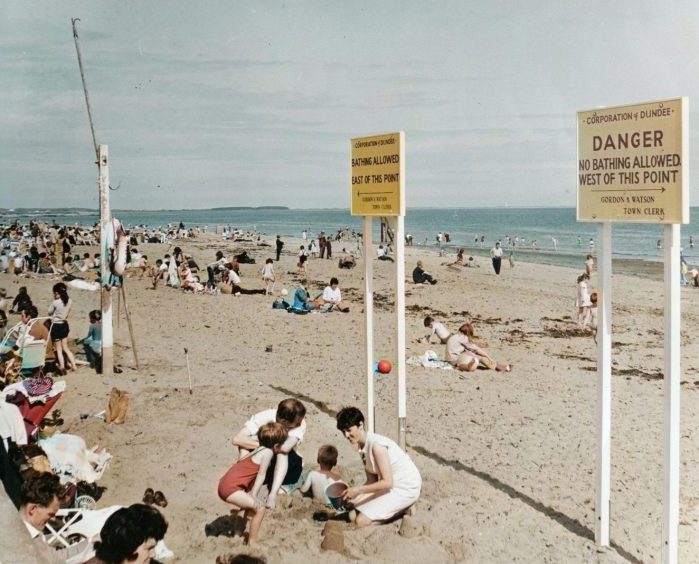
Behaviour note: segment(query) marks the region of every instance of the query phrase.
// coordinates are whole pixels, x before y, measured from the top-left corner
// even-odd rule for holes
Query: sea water
[[[468,254],[487,255],[495,241],[501,241],[506,256],[513,251],[515,260],[579,267],[588,253],[596,256],[599,249],[598,224],[577,222],[575,208],[463,208],[459,209],[409,208],[405,217],[405,231],[413,236],[413,245],[437,249],[437,232],[448,233],[451,238],[444,251],[449,254],[462,246]],[[217,225],[260,232],[268,237],[299,238],[303,230],[309,231],[309,240],[320,233],[333,234],[345,229],[360,233],[363,229],[365,218],[351,215],[347,209],[285,209],[248,208],[237,209],[163,210],[114,210],[112,214],[128,226],[146,225],[153,228],[184,223],[186,227],[206,226],[209,233],[214,233]],[[662,261],[663,226],[642,224],[614,224],[613,229],[613,256],[618,259]],[[92,225],[98,221],[98,211],[37,209],[0,212],[0,222],[5,223],[17,219],[23,222],[36,219],[70,225]],[[697,263],[697,253],[689,244],[689,235],[699,234],[698,225],[691,223],[681,228],[682,253],[691,265]],[[380,226],[379,218],[373,218],[374,241],[378,243]],[[342,249],[341,242],[334,250],[337,255]],[[508,239],[517,241],[514,246],[508,244]]]

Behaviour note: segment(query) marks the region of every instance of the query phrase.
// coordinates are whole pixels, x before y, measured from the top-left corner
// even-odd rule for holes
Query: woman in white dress
[[[350,520],[358,526],[364,526],[391,520],[410,507],[418,500],[421,489],[421,477],[419,471],[411,459],[393,440],[378,434],[366,432],[363,413],[355,407],[345,407],[336,415],[337,427],[351,443],[357,447],[364,463],[367,480],[364,485],[348,488],[342,498],[347,502],[351,502],[352,509],[349,515]]]

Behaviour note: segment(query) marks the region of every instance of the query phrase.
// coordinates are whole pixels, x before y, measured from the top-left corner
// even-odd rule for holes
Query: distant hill
[[[253,207],[255,206],[231,206],[229,207],[219,207],[211,208],[209,209],[217,211],[224,210],[243,210],[248,209],[271,210],[288,210],[291,208],[284,206],[259,206]]]

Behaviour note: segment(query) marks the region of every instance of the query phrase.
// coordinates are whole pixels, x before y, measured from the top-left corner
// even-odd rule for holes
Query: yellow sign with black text
[[[405,216],[404,181],[404,132],[397,132],[366,137],[351,139],[351,214],[365,216]]]
[[[689,223],[688,108],[688,100],[684,98],[577,112],[578,149],[577,172],[577,221],[638,222],[672,224]]]

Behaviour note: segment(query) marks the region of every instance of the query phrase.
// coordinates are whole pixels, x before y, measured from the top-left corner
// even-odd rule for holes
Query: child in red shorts
[[[264,516],[265,509],[257,499],[257,495],[264,481],[267,470],[274,455],[280,452],[281,447],[288,437],[288,431],[281,423],[271,422],[261,426],[257,434],[258,441],[260,446],[236,462],[219,481],[218,494],[221,499],[238,509],[243,511],[246,518],[251,517],[250,530],[247,543],[255,542]]]

